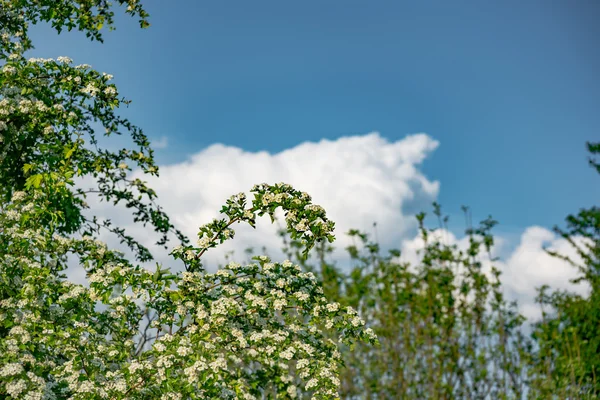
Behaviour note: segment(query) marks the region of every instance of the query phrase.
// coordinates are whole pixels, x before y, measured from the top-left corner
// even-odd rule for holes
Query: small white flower
[[[17,381],[13,381],[7,384],[6,385],[6,393],[13,397],[14,398],[19,398],[19,396],[27,387],[26,381],[22,379],[21,379]]]
[[[376,336],[374,332],[371,328],[367,328],[365,331],[366,334],[371,338],[376,338]]]
[[[81,89],[81,92],[85,93],[90,94],[91,97],[95,97],[99,91],[100,89],[97,88],[93,83],[89,83],[85,88]]]
[[[199,248],[207,248],[210,242],[210,239],[207,237],[201,237],[197,242]]]
[[[177,353],[181,356],[183,357],[184,356],[191,354],[192,352],[191,348],[183,346],[181,346],[177,349]]]
[[[285,299],[278,299],[273,302],[273,308],[276,310],[282,310],[283,307],[287,305],[287,303]]]
[[[285,359],[290,360],[292,359],[296,350],[292,347],[290,347],[284,351],[280,353],[280,356]]]
[[[104,90],[104,94],[111,97],[115,95],[116,95],[117,91],[114,87],[110,86]]]
[[[311,378],[306,384],[305,388],[308,390],[312,388],[313,387],[317,386],[318,381],[314,378]]]
[[[291,398],[296,398],[297,396],[297,390],[296,386],[292,385],[291,385],[289,386],[288,386],[287,390],[286,390],[288,394]]]
[[[12,74],[16,72],[16,68],[10,65],[5,65],[3,68],[3,72],[7,74]]]
[[[38,110],[38,111],[45,112],[49,109],[48,108],[44,103],[43,101],[37,101],[36,100],[35,105]]]
[[[57,61],[65,64],[69,64],[72,63],[72,59],[68,57],[60,56],[57,59]]]
[[[25,114],[31,111],[32,102],[28,100],[21,100],[19,103],[19,111]]]
[[[5,365],[1,370],[0,368],[0,376],[4,377],[17,375],[23,372],[24,369],[20,363],[10,363]]]
[[[17,191],[13,193],[12,200],[14,202],[20,201],[26,198],[26,193],[22,191]]]
[[[293,295],[299,300],[302,301],[306,301],[310,297],[309,294],[301,292],[297,292]]]

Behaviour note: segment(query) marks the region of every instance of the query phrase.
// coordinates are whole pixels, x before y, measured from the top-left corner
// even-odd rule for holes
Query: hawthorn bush
[[[255,185],[250,206],[244,193],[230,197],[220,212],[227,217],[200,227],[195,245],[176,229],[156,202],[156,193],[141,180],[128,178],[132,165],[153,176],[159,172],[144,132],[115,112],[128,100],[121,99],[110,75],[93,70],[89,65],[73,66],[71,58],[25,59],[25,53],[33,47],[27,35],[29,23],[48,22],[57,30],[77,28],[94,40],[102,40],[100,28],[113,25],[113,6],[105,0],[73,0],[51,1],[1,0],[0,9],[0,183],[0,397],[18,399],[111,399],[276,398],[287,397],[338,398],[340,355],[338,347],[360,341],[376,343],[376,337],[353,308],[327,301],[314,275],[287,261],[275,262],[262,255],[246,266],[232,262],[212,275],[203,270],[201,257],[207,250],[234,236],[233,223],[246,222],[253,226],[257,216],[272,215],[279,206],[285,211],[289,234],[305,246],[304,255],[320,240],[333,241],[333,224],[320,206],[311,203],[310,196],[285,184]],[[140,262],[152,260],[151,252],[120,228],[87,212],[86,196],[91,193],[131,209],[136,222],[152,226],[161,236],[157,244],[166,245],[170,233],[182,242],[170,253],[185,266],[180,273],[158,265],[155,271],[140,267],[97,239],[102,229],[116,234]],[[128,133],[136,147],[113,152],[99,146],[98,125],[106,136]],[[69,255],[86,271],[87,285],[73,283],[65,273]],[[147,15],[137,0],[116,2],[139,19],[142,27],[147,26]],[[98,186],[87,191],[75,186],[74,179],[91,176]]]

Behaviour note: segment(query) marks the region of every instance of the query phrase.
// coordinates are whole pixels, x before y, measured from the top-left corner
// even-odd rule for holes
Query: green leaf
[[[33,186],[35,188],[39,188],[43,179],[43,175],[41,174],[37,174],[31,176],[27,178],[25,185],[26,188],[29,189]]]
[[[23,168],[23,172],[26,174],[30,171],[31,171],[34,166],[33,164],[24,164]]]

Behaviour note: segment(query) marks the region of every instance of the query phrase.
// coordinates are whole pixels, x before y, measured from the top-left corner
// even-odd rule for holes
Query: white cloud
[[[505,289],[511,297],[519,299],[523,305],[522,311],[526,317],[536,317],[540,315],[540,311],[533,301],[537,293],[536,288],[547,284],[553,289],[568,289],[581,294],[587,293],[589,287],[583,284],[575,285],[569,282],[578,276],[577,269],[561,259],[551,256],[542,249],[546,247],[570,258],[577,263],[581,262],[581,258],[576,253],[575,249],[564,239],[543,227],[533,226],[526,229],[521,236],[520,242],[516,249],[507,257],[505,262],[500,263],[504,276]],[[575,241],[581,243],[580,238]]]
[[[186,161],[160,167],[160,178],[149,179],[149,183],[157,192],[159,201],[178,228],[194,240],[199,227],[219,216],[219,210],[229,196],[242,191],[250,195],[249,191],[254,184],[284,182],[312,195],[314,203],[322,205],[336,225],[335,258],[342,267],[348,259],[345,249],[352,241],[345,234],[350,228],[371,232],[372,223],[376,221],[379,242],[383,249],[402,247],[404,260],[414,262],[420,259],[415,251],[423,245],[416,234],[416,222],[414,214],[428,208],[438,195],[439,183],[428,179],[419,169],[420,164],[439,144],[424,133],[412,135],[391,143],[376,132],[361,136],[343,137],[336,140],[322,140],[317,143],[303,143],[276,154],[265,152],[248,152],[236,147],[215,144],[189,157]],[[504,287],[508,297],[520,301],[522,311],[529,317],[538,315],[534,300],[536,287],[546,283],[556,288],[572,287],[568,282],[576,272],[562,261],[548,256],[541,247],[546,244],[568,255],[574,254],[566,242],[544,228],[532,227],[524,231],[516,248],[510,253],[503,238],[496,237],[496,255],[502,255],[504,261],[495,263],[503,272]],[[267,216],[258,221],[256,230],[244,225],[235,225],[236,238],[206,253],[205,263],[210,270],[223,261],[226,252],[236,249],[236,260],[244,261],[243,249],[251,245],[258,253],[264,245],[272,257],[281,257],[282,242]],[[124,226],[152,250],[156,237],[145,228],[132,224],[129,211],[90,201],[96,214],[111,218],[118,226]],[[468,238],[458,238],[450,232],[438,231],[449,244],[457,243],[460,248],[468,247]],[[173,262],[163,249],[155,253],[163,264],[173,266]],[[133,174],[143,179],[148,179],[138,171]],[[484,260],[484,268],[489,269],[489,261]],[[116,244],[114,239],[108,239],[110,246]]]
[[[424,134],[416,134],[391,143],[375,132],[364,136],[343,137],[333,141],[323,140],[317,143],[304,143],[276,154],[265,152],[248,152],[236,147],[215,144],[197,153],[184,162],[160,167],[160,178],[148,181],[158,194],[160,201],[177,226],[194,239],[199,226],[218,216],[218,211],[230,195],[243,191],[250,195],[249,191],[254,184],[264,182],[268,183],[285,182],[312,195],[314,203],[322,205],[332,220],[336,222],[337,247],[341,250],[350,243],[344,233],[352,228],[368,229],[377,220],[379,237],[383,245],[398,243],[399,238],[415,230],[414,216],[406,211],[428,204],[438,196],[439,183],[428,180],[417,167],[439,143]],[[240,251],[250,245],[259,250],[264,244],[274,255],[281,246],[281,240],[276,234],[276,228],[267,218],[258,222],[258,229],[254,232],[249,226],[234,226],[237,232],[234,240],[208,252],[206,257],[213,262],[222,258],[225,251],[235,248]]]

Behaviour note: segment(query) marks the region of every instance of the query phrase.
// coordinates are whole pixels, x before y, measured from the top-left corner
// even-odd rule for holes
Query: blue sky
[[[585,141],[600,139],[600,49],[598,45],[600,3],[593,1],[412,2],[388,1],[251,1],[204,2],[184,1],[146,1],[152,27],[141,31],[134,20],[119,16],[116,31],[105,34],[105,44],[92,44],[80,33],[55,34],[46,27],[34,28],[35,56],[69,55],[78,63],[91,63],[96,69],[114,74],[121,93],[134,101],[126,113],[153,138],[168,137],[168,147],[156,152],[161,164],[176,163],[216,142],[234,146],[249,152],[264,150],[274,154],[304,142],[377,132],[392,143],[412,133],[424,132],[441,144],[424,162],[421,170],[429,179],[441,182],[438,199],[450,214],[458,214],[462,203],[473,207],[477,220],[491,214],[500,221],[499,231],[512,232],[535,224],[548,227],[562,222],[567,213],[594,204],[600,194],[598,178],[586,164]]]

